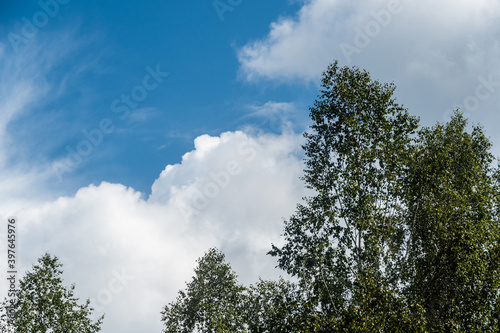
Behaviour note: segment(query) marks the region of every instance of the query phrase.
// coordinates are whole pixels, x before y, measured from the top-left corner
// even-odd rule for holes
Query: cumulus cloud
[[[385,0],[350,2],[334,0],[307,0],[295,17],[283,17],[272,23],[268,35],[259,40],[248,43],[239,50],[238,55],[243,75],[249,80],[254,80],[259,78],[280,79],[300,78],[306,80],[316,80],[332,59],[339,59],[342,63],[353,64],[371,64],[384,62],[391,67],[403,66],[407,69],[430,75],[465,65],[469,68],[485,65],[476,58],[486,58],[490,62],[498,58],[498,27],[497,22],[500,15],[500,4],[493,0],[483,0],[473,3],[466,1],[448,1],[435,2],[428,0],[416,2],[409,0]]]
[[[273,242],[280,244],[283,218],[289,217],[305,193],[300,177],[303,168],[300,155],[301,136],[288,133],[272,135],[229,132],[216,136],[202,135],[195,140],[195,149],[185,154],[181,163],[167,166],[152,186],[151,196],[145,200],[143,194],[124,184],[101,183],[80,188],[74,195],[59,197],[49,158],[39,159],[27,154],[29,142],[20,142],[11,125],[21,119],[36,122],[29,117],[41,104],[64,95],[69,79],[64,78],[57,82],[47,80],[75,45],[69,35],[44,39],[40,34],[22,53],[16,54],[5,44],[0,45],[0,221],[13,216],[17,218],[17,259],[20,277],[45,251],[58,256],[63,264],[65,285],[75,283],[77,296],[91,299],[97,315],[106,313],[102,332],[161,332],[160,312],[163,306],[174,300],[178,291],[192,275],[195,262],[209,247],[216,246],[224,252],[243,283],[254,283],[259,277],[272,278],[281,273],[275,269],[276,261],[266,254]],[[0,239],[6,239],[5,228],[0,228]],[[0,290],[7,290],[4,278],[0,283]],[[132,117],[130,121],[144,121],[142,117]],[[6,248],[1,248],[0,253],[6,258]],[[69,189],[72,183],[69,179],[64,185]],[[154,110],[149,110],[148,116],[154,116]]]
[[[67,284],[76,283],[78,296],[85,298],[90,297],[98,313],[107,312],[103,331],[136,332],[161,331],[160,312],[163,306],[175,299],[177,290],[183,288],[192,275],[195,262],[209,247],[216,246],[226,253],[228,259],[244,283],[256,282],[258,277],[273,278],[282,273],[275,269],[276,260],[266,255],[272,242],[280,244],[283,218],[288,218],[294,211],[296,205],[306,193],[300,178],[303,167],[300,156],[301,136],[292,134],[272,135],[253,135],[242,132],[227,132],[217,136],[202,135],[195,140],[195,149],[183,156],[181,163],[167,166],[154,183],[150,197],[145,199],[136,190],[121,184],[103,183],[82,188],[73,196],[60,198],[43,204],[27,205],[22,209],[2,212],[4,216],[15,215],[19,222],[19,255],[23,270],[29,269],[31,263],[47,251],[59,257],[64,265],[64,277]],[[1,281],[0,288],[5,288],[5,281]]]
[[[500,37],[500,3],[495,0],[466,1],[398,0],[377,0],[350,2],[334,0],[307,0],[294,17],[281,17],[271,24],[268,34],[239,48],[237,53],[240,64],[240,75],[247,81],[269,80],[298,83],[319,82],[320,75],[335,58],[343,65],[356,66],[369,71],[373,77],[383,82],[395,82],[397,86],[396,98],[414,113],[422,117],[423,124],[430,125],[438,121],[447,121],[455,108],[461,108],[472,121],[485,124],[486,130],[500,140],[494,125],[500,119],[497,111],[500,100]]]
[[[249,43],[239,50],[238,55],[243,75],[249,80],[254,80],[262,77],[270,79],[288,79],[297,77],[309,80],[318,76],[324,68],[324,64],[329,62],[333,56],[332,52],[335,48],[335,36],[341,34],[344,30],[342,15],[348,10],[340,1],[332,0],[307,1],[296,17],[282,17],[271,24],[269,33],[265,38]]]

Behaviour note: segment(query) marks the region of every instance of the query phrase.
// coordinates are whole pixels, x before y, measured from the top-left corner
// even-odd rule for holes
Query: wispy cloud
[[[128,121],[132,123],[138,123],[145,122],[161,114],[160,113],[156,108],[149,107],[145,107],[147,108],[142,108],[134,109],[130,114],[128,118]]]
[[[47,194],[47,189],[41,190],[42,184],[52,178],[49,172],[49,161],[39,158],[31,153],[35,143],[40,145],[43,141],[38,138],[26,141],[20,140],[19,136],[30,132],[29,126],[34,126],[38,129],[54,115],[48,114],[42,121],[35,121],[41,115],[35,116],[34,110],[38,110],[58,97],[64,91],[64,84],[55,83],[47,79],[50,75],[68,55],[74,51],[75,44],[72,37],[72,32],[67,31],[60,34],[56,38],[48,37],[42,34],[32,41],[25,52],[15,53],[7,44],[0,44],[0,176],[3,185],[2,194],[5,204],[17,201],[17,195],[24,198],[35,197],[37,192],[43,196]],[[11,125],[16,123],[15,128]]]
[[[264,122],[260,124],[260,128],[265,129],[273,133],[292,132],[298,129],[299,132],[303,131],[306,127],[306,122],[304,118],[305,113],[298,109],[298,108],[294,103],[286,102],[278,102],[270,101],[259,105],[250,105],[246,107],[251,111],[246,117],[259,118],[264,120]]]

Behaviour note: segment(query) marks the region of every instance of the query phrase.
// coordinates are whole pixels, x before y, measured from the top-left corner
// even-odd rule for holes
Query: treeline
[[[335,61],[323,74],[321,91],[310,111],[312,125],[306,134],[304,183],[315,195],[306,198],[284,225],[285,246],[271,246],[269,254],[277,258],[279,269],[294,277],[294,283],[286,280],[260,281],[248,287],[242,286],[221,251],[211,248],[198,261],[193,278],[161,312],[165,332],[469,332],[500,332],[500,226],[499,222],[500,192],[500,172],[491,153],[491,143],[480,126],[471,126],[458,110],[447,123],[421,128],[418,119],[394,101],[394,84],[381,84],[359,68],[339,67]],[[21,281],[15,324],[19,332],[45,332],[48,327],[57,332],[98,332],[103,318],[94,323],[88,320],[91,310],[88,303],[77,306],[70,289],[61,290],[56,259],[45,255],[33,274]],[[33,310],[32,293],[25,291],[47,278],[56,292],[48,302],[41,293],[36,300],[51,306],[43,315]],[[74,312],[60,312],[60,303]],[[75,322],[74,326],[61,326],[67,322]]]

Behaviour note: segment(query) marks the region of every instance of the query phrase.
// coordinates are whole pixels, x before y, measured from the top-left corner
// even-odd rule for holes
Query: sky
[[[472,124],[481,124],[493,143],[492,153],[500,157],[499,111],[500,95],[500,1],[496,0],[418,0],[289,0],[143,1],[7,0],[0,3],[0,194],[1,244],[6,244],[6,225],[9,217],[17,218],[17,260],[20,278],[46,251],[58,257],[63,265],[65,285],[75,284],[77,297],[90,298],[97,314],[106,313],[102,332],[161,332],[160,312],[192,276],[197,259],[212,246],[222,250],[242,283],[247,284],[284,275],[276,267],[276,259],[266,255],[272,244],[282,244],[283,223],[308,193],[301,178],[303,171],[302,133],[309,127],[309,108],[319,93],[322,73],[332,61],[369,70],[373,79],[396,84],[395,98],[426,126],[447,121],[455,108],[460,107]],[[1,279],[0,296],[6,295],[7,282]],[[6,258],[6,245],[0,246],[0,258]]]

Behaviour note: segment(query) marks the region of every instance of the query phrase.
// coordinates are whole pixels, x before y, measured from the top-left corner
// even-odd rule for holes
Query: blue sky
[[[19,221],[19,265],[22,273],[46,251],[61,257],[65,281],[76,284],[79,297],[90,297],[98,313],[107,312],[103,332],[161,332],[160,311],[191,276],[196,258],[213,245],[223,250],[244,284],[279,276],[274,260],[265,255],[271,243],[280,244],[283,219],[289,217],[306,192],[302,182],[302,134],[308,125],[308,111],[320,89],[321,72],[336,58],[342,64],[367,69],[375,80],[396,83],[396,98],[426,125],[447,121],[453,108],[460,107],[473,123],[481,123],[492,140],[494,155],[500,156],[499,114],[500,96],[500,5],[497,0],[459,1],[365,0],[357,2],[334,0],[311,0],[129,1],[26,0],[1,2],[0,16],[0,219],[15,216]]]
[[[101,118],[110,118],[116,128],[70,175],[65,173],[63,178],[79,179],[78,185],[106,181],[125,183],[149,195],[151,184],[166,164],[179,162],[182,154],[192,148],[194,138],[202,133],[215,134],[260,122],[258,118],[248,118],[248,106],[263,104],[270,100],[281,100],[291,95],[313,97],[317,91],[294,85],[250,84],[238,78],[239,63],[236,54],[237,48],[265,33],[273,17],[293,12],[296,7],[283,2],[242,2],[231,11],[218,11],[210,1],[202,5],[189,2],[155,1],[131,2],[71,1],[66,4],[44,6],[55,15],[39,28],[35,24],[42,7],[34,1],[25,1],[15,5],[9,5],[2,15],[2,35],[8,37],[8,32],[23,37],[23,18],[27,18],[38,30],[33,38],[7,43],[9,54],[16,47],[23,56],[38,58],[46,49],[57,50],[50,72],[45,79],[51,90],[43,101],[20,116],[11,125],[11,132],[16,133],[15,141],[32,142],[25,154],[36,160],[62,158],[68,154],[67,146],[74,148],[84,137],[81,131],[97,128]],[[125,93],[130,94],[132,88],[141,83],[147,73],[146,67],[157,68],[170,75],[137,104],[134,100],[131,116],[121,119],[111,111],[111,103]],[[62,190],[69,190],[66,186],[60,184]],[[41,136],[44,140],[32,140]]]

